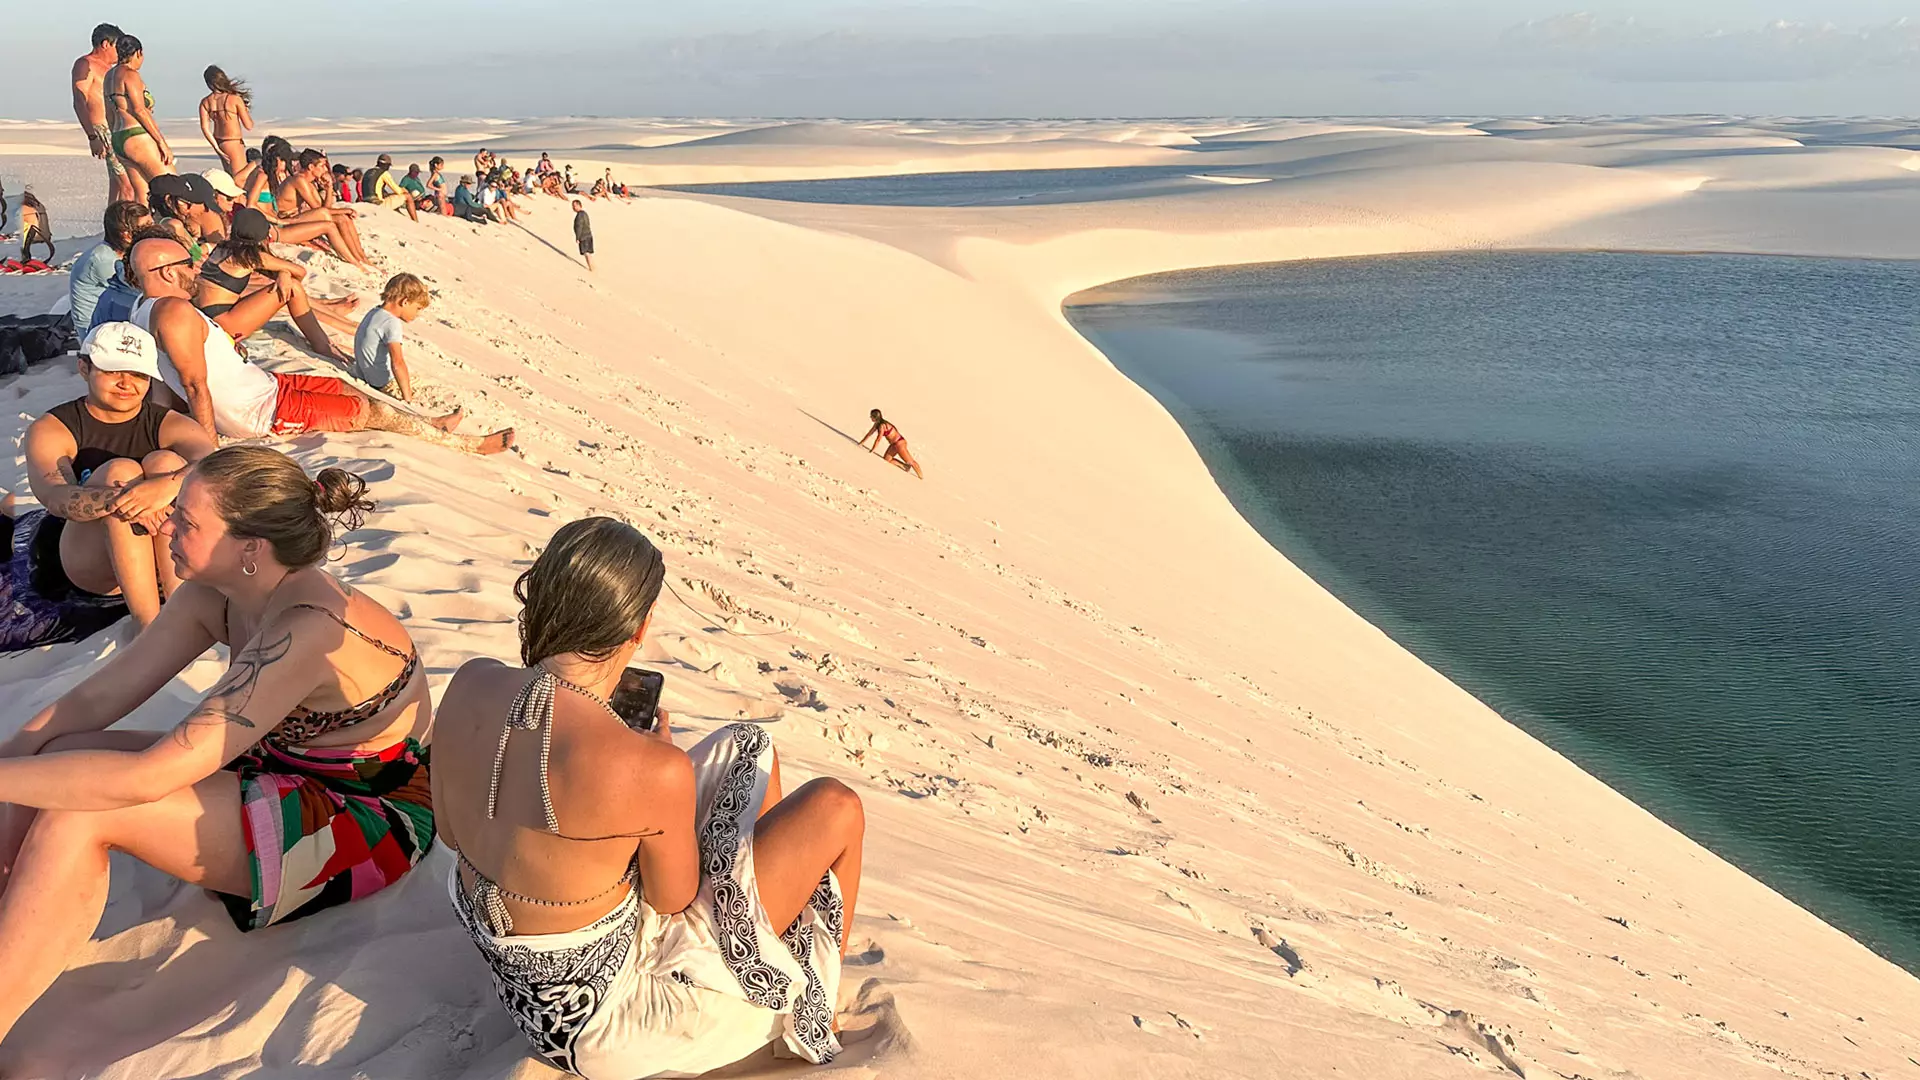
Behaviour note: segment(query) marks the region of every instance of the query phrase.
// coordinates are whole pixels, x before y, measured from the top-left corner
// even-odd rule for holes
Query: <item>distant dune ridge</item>
[[[310,469],[336,464],[365,474],[381,507],[332,568],[405,619],[438,689],[468,657],[515,655],[513,579],[561,522],[593,512],[624,515],[661,543],[678,593],[733,634],[667,597],[645,656],[664,671],[682,742],[731,718],[773,719],[790,784],[828,772],[857,785],[869,807],[866,881],[843,993],[847,1051],[830,1069],[852,1076],[1802,1078],[1920,1076],[1920,983],[1651,817],[1452,686],[1303,576],[1233,512],[1174,420],[1069,329],[1058,305],[1076,290],[1153,271],[1236,262],[1454,248],[1623,248],[1920,257],[1920,138],[1914,122],[1682,118],[1487,121],[1269,120],[745,124],[689,121],[323,121],[261,125],[349,162],[446,154],[456,174],[479,146],[647,184],[1072,167],[1179,166],[1186,172],[1138,197],[975,209],[834,206],[670,193],[593,207],[598,274],[568,259],[570,212],[540,198],[524,230],[366,212],[361,220],[379,275],[312,259],[316,290],[372,294],[401,268],[427,279],[437,300],[410,332],[408,359],[429,402],[465,404],[474,431],[514,424],[523,452],[482,460],[372,433],[282,442]],[[540,1076],[446,906],[442,850],[398,886],[352,907],[241,939],[206,896],[120,861],[100,936],[20,1025],[9,1045],[55,1076],[507,1079]],[[98,219],[100,179],[71,122],[0,122],[0,175],[45,189],[64,236]],[[120,643],[113,631],[91,642],[0,660],[0,730],[12,730]],[[24,491],[17,442],[27,420],[79,390],[72,373],[45,369],[0,384],[14,442],[0,485]],[[852,445],[876,405],[903,428],[929,478],[902,475]],[[127,726],[166,726],[221,670],[210,654]],[[0,311],[46,310],[65,281],[0,278]],[[268,367],[319,368],[278,323],[247,345]],[[754,1060],[734,1075],[791,1076],[794,1064]],[[178,150],[204,150],[187,122],[174,122]]]

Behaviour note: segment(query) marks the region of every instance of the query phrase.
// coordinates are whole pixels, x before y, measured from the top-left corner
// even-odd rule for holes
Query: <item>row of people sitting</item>
[[[130,479],[103,507],[145,521],[175,583],[152,625],[0,745],[0,949],[11,977],[0,983],[0,1040],[57,978],[97,925],[106,897],[112,850],[213,893],[241,932],[261,932],[298,918],[352,918],[350,904],[402,879],[439,840],[454,851],[446,883],[453,914],[491,970],[500,1001],[540,1059],[577,1076],[606,1079],[706,1073],[776,1042],[814,1063],[838,1052],[835,1002],[860,882],[865,817],[856,793],[824,777],[787,793],[765,728],[731,724],[682,751],[665,710],[622,697],[667,573],[663,555],[643,534],[616,519],[590,518],[563,526],[518,582],[520,662],[468,661],[434,707],[421,654],[399,618],[325,569],[327,553],[373,509],[361,479],[337,468],[313,476],[267,446],[210,447],[203,435],[139,410],[110,377],[149,362],[138,338],[117,327],[91,341],[88,395],[154,429],[136,441],[77,418],[79,455],[150,450],[141,460],[111,456],[92,470]],[[218,643],[230,648],[226,673],[170,732],[110,730]]]

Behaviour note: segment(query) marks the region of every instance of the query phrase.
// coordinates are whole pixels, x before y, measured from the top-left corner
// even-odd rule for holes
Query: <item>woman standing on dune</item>
[[[412,640],[391,612],[321,569],[339,520],[351,531],[371,507],[359,478],[335,468],[311,479],[294,461],[268,447],[236,446],[215,452],[193,467],[162,530],[182,583],[150,628],[0,746],[0,871],[0,949],[7,977],[0,981],[0,1039],[55,979],[98,924],[108,893],[109,853],[117,850],[218,895],[241,931],[252,931],[364,897],[398,880],[426,853],[435,835],[424,741],[433,720],[426,679]],[[228,672],[172,732],[106,731],[170,683],[216,642],[232,647]]]
[[[876,408],[869,411],[873,425],[861,441],[861,446],[873,452],[877,450],[880,439],[884,438],[889,445],[882,459],[904,469],[909,469],[918,477],[925,479],[921,468],[908,450],[907,441],[897,428],[885,419],[880,410]],[[872,440],[872,448],[868,447],[868,440]]]
[[[253,127],[250,111],[251,94],[245,83],[231,78],[217,65],[205,68],[204,80],[210,92],[199,105],[200,123],[203,136],[222,161],[224,169],[232,176],[239,177],[245,172],[247,163],[244,137]]]
[[[128,166],[128,178],[134,189],[134,201],[147,203],[149,184],[154,177],[175,171],[173,154],[153,115],[154,102],[141,74],[144,58],[143,44],[134,35],[122,35],[116,43],[117,64],[107,72],[104,83],[110,131],[110,151]]]

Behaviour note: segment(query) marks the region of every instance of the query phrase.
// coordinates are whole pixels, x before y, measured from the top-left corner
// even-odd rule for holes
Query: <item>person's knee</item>
[[[115,458],[96,469],[88,478],[85,485],[94,487],[129,484],[143,479],[146,475],[141,462],[126,458]]]
[[[155,451],[142,458],[140,463],[143,475],[149,477],[171,474],[187,467],[188,463],[183,457],[173,451],[164,449]]]
[[[816,801],[833,818],[855,835],[864,831],[864,806],[859,794],[843,782],[833,778],[823,777],[810,781],[806,786],[807,798]]]
[[[36,814],[31,828],[28,832],[28,844],[51,843],[66,848],[85,845],[104,846],[106,842],[102,831],[106,824],[103,813],[96,811],[42,810]]]

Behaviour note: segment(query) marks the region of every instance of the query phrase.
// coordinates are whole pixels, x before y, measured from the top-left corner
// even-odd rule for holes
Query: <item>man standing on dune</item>
[[[105,161],[108,171],[108,202],[132,199],[134,194],[124,163],[115,155],[110,144],[103,79],[118,60],[116,44],[123,32],[115,25],[103,23],[94,28],[91,36],[92,50],[75,61],[72,70],[73,105],[77,119],[87,136],[90,150],[94,157]]]
[[[592,257],[594,252],[594,244],[589,216],[583,207],[582,201],[577,198],[572,200],[571,206],[575,211],[573,229],[579,250],[588,270],[593,271]]]

